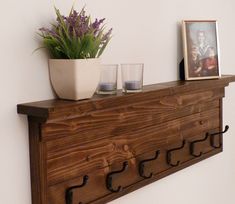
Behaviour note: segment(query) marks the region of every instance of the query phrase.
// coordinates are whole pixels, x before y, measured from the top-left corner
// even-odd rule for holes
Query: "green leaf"
[[[79,16],[76,20],[76,24],[72,31],[68,29],[71,29],[58,9],[55,6],[55,11],[57,18],[57,22],[52,24],[51,23],[53,33],[47,32],[42,32],[38,34],[43,40],[44,47],[48,49],[50,53],[53,58],[74,59],[93,58],[100,57],[110,40],[111,39],[105,40],[107,41],[102,40],[104,36],[104,31],[105,27],[104,25],[98,30],[98,34],[92,27],[92,23],[91,18],[92,17],[88,16],[85,22],[81,22]],[[82,36],[77,36],[75,30],[76,29],[80,28],[80,23],[83,23],[84,26],[89,28],[86,33]],[[74,9],[72,6],[69,16],[73,14]],[[79,15],[82,15],[82,12],[86,12],[84,8],[80,11]],[[35,50],[42,49],[38,48]]]

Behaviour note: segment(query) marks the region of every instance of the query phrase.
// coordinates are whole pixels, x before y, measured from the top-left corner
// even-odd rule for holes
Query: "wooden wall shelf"
[[[214,80],[190,81],[177,81],[146,86],[143,92],[134,94],[124,94],[120,92],[116,95],[110,96],[95,96],[91,99],[80,101],[51,100],[17,105],[18,113],[28,115],[30,147],[32,193],[33,204],[87,204],[106,203],[110,201],[191,165],[216,154],[222,151],[222,136],[229,128],[222,125],[222,99],[224,95],[224,89],[231,82],[235,81],[235,76],[230,75]]]

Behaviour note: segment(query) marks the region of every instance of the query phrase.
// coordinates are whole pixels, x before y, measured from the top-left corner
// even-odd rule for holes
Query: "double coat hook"
[[[202,156],[203,152],[201,152],[198,154],[195,153],[195,144],[203,142],[207,140],[209,136],[209,133],[206,133],[206,135],[203,139],[197,140],[194,141],[190,143],[190,154],[195,157],[199,157]]]
[[[83,181],[81,185],[73,186],[66,189],[66,194],[65,198],[66,200],[66,204],[72,204],[73,202],[73,190],[75,189],[84,187],[86,185],[89,178],[86,174],[83,178]],[[77,203],[80,204],[82,204],[82,202]]]
[[[111,191],[112,192],[120,192],[122,190],[122,186],[118,186],[117,190],[116,188],[115,190],[112,185],[113,178],[112,176],[116,174],[122,173],[123,172],[127,169],[128,165],[128,162],[127,161],[123,163],[123,166],[121,170],[111,172],[107,175],[106,180],[106,185],[107,189]]]
[[[156,160],[158,157],[160,153],[159,149],[157,152],[156,150],[155,156],[153,158],[144,160],[139,163],[139,175],[144,178],[147,179],[151,178],[153,175],[153,173],[149,173],[151,174],[147,176],[144,174],[145,163]]]
[[[167,161],[168,165],[173,166],[171,167],[175,167],[179,165],[180,163],[180,161],[177,161],[174,165],[172,162],[172,152],[183,149],[185,145],[186,141],[184,140],[183,139],[182,145],[180,147],[171,149],[172,150],[168,150],[166,154],[167,158]]]
[[[217,148],[221,148],[222,146],[222,138],[223,137],[219,136],[219,145],[217,145],[219,146],[215,145],[215,137],[216,135],[220,135],[225,133],[229,130],[229,126],[227,125],[226,124],[224,131],[219,132],[215,133],[209,133],[210,137],[210,143],[212,147]]]

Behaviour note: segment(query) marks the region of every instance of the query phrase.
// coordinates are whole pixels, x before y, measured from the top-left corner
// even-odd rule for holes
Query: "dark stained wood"
[[[45,146],[44,144],[40,142],[41,126],[39,123],[32,121],[31,117],[28,118],[29,124],[29,139],[30,147],[29,145],[30,151],[30,161],[31,179],[32,199],[32,203],[34,204],[38,204],[47,203],[47,181],[46,174],[47,176],[46,169],[46,153]]]
[[[220,101],[220,109],[219,107],[220,113],[220,117],[219,115],[220,121],[220,130],[223,130],[224,126],[223,128],[223,102],[222,98],[218,101]],[[218,137],[217,135],[217,141],[219,145],[219,138],[220,136],[221,138],[222,145],[223,143],[223,135],[221,135]],[[223,144],[222,147],[221,146],[223,152]],[[229,124],[224,124],[227,125]]]
[[[29,122],[30,156],[32,192],[32,204],[65,204],[65,193],[67,188],[81,184],[84,175],[89,175],[89,180],[84,187],[73,190],[73,204],[83,203],[98,204],[106,203],[141,187],[221,152],[223,147],[215,150],[210,144],[210,138],[195,145],[195,154],[204,153],[201,157],[192,156],[189,151],[191,142],[205,138],[206,132],[218,132],[223,129],[222,116],[222,99],[224,95],[224,87],[235,80],[235,76],[231,75],[214,80],[188,81],[177,81],[145,86],[143,93],[129,94],[124,94],[119,91],[118,95],[108,96],[99,96],[95,95],[92,99],[79,101],[51,100],[17,105],[18,113],[27,114]],[[113,185],[115,189],[120,185],[124,187],[123,191],[116,193],[110,192],[106,187],[105,181],[108,174],[113,171],[120,170],[124,161],[128,161],[128,168],[123,172],[113,176]],[[160,150],[160,155],[156,160],[146,163],[144,170],[146,175],[153,173],[153,178],[145,179],[139,175],[138,169],[141,161],[154,157],[156,150]],[[180,161],[180,165],[176,167],[171,167],[166,160],[167,151],[180,146],[183,140],[186,140],[184,148],[176,151],[172,154],[172,163]],[[219,135],[215,140],[219,145]]]
[[[200,134],[219,127],[219,108],[213,109],[200,113],[181,118],[161,124],[139,129],[130,133],[121,134],[117,137],[109,138],[82,145],[75,145],[79,144],[79,140],[68,146],[55,140],[47,143],[47,152],[48,182],[50,185],[68,179],[75,177],[77,175],[84,174],[87,170],[92,169],[103,168],[116,162],[125,160],[155,149],[158,147],[163,147],[173,143],[183,138],[189,138],[195,136],[195,134]]]
[[[44,124],[43,123],[42,137],[45,141],[62,137],[75,135],[76,137],[80,137],[81,141],[80,143],[103,138],[117,135],[121,131],[125,131],[126,128],[128,132],[138,127],[141,128],[159,123],[161,123],[181,117],[189,115],[207,108],[208,102],[214,101],[224,96],[224,89],[214,89],[208,91],[193,93],[189,93],[182,95],[177,94],[173,96],[164,97],[160,99],[157,98],[152,101],[146,100],[145,103],[132,104],[127,102],[127,106],[116,106],[112,109],[105,109],[101,111],[93,112],[84,116],[73,118],[50,121]]]
[[[124,94],[119,91],[117,95],[109,96],[99,96],[95,95],[92,99],[79,101],[57,100],[51,100],[22,104],[18,104],[17,109],[18,113],[25,114],[32,116],[35,116],[39,118],[45,118],[49,121],[50,119],[61,118],[59,117],[66,118],[71,117],[74,115],[81,115],[91,111],[100,110],[107,108],[112,108],[118,106],[126,105],[128,103],[139,102],[146,101],[146,99],[150,100],[171,95],[196,92],[199,91],[208,90],[218,88],[222,88],[226,86],[231,82],[235,81],[235,75],[226,75],[218,79],[209,80],[191,81],[176,81],[145,86],[144,87],[144,92],[140,93],[131,94],[131,98],[129,94]]]

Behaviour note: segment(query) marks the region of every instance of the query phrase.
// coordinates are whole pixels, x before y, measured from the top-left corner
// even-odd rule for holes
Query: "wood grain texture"
[[[127,106],[115,106],[115,108],[93,112],[84,116],[54,121],[43,124],[42,135],[42,139],[45,141],[61,137],[75,136],[81,138],[81,142],[84,142],[101,139],[110,135],[114,136],[118,134],[118,131],[125,131],[126,128],[129,131],[133,130],[137,126],[141,128],[152,124],[161,123],[181,117],[189,115],[207,108],[207,102],[214,101],[224,96],[224,89],[215,89],[213,90],[195,93],[190,93],[182,95],[169,96],[160,99],[156,99],[151,101],[147,100],[143,103],[136,103],[132,104],[127,102]]]
[[[124,134],[120,133],[119,136],[108,138],[82,145],[78,145],[80,140],[74,141],[73,139],[73,145],[67,145],[61,144],[57,141],[47,142],[47,147],[48,155],[47,153],[48,181],[50,185],[86,172],[89,169],[93,169],[102,168],[121,160],[121,161],[144,153],[144,152],[153,150],[158,147],[167,145],[175,142],[183,138],[189,138],[195,136],[195,134],[199,134],[204,133],[212,129],[219,128],[219,108],[214,108],[204,112],[195,114],[157,125],[153,125],[145,128],[137,128],[128,133],[126,130]]]
[[[142,93],[136,93],[131,95],[122,93],[120,89],[117,95],[109,96],[100,96],[94,95],[93,99],[79,101],[57,100],[51,100],[36,102],[17,105],[17,112],[19,113],[37,117],[38,119],[55,120],[59,118],[67,118],[76,116],[86,114],[93,111],[100,110],[108,108],[113,108],[117,106],[124,106],[128,103],[141,102],[158,98],[167,96],[171,96],[177,94],[192,93],[209,90],[213,89],[222,88],[229,85],[229,83],[235,81],[235,75],[225,75],[218,79],[209,80],[191,81],[175,81],[145,86]]]
[[[204,153],[198,158],[190,154],[190,143],[205,138],[206,132],[218,132],[223,129],[222,114],[222,99],[224,95],[224,87],[235,80],[235,76],[224,76],[220,79],[196,81],[177,81],[145,86],[143,93],[124,94],[119,91],[117,95],[109,96],[95,96],[91,99],[79,101],[51,100],[17,105],[18,113],[28,114],[29,124],[30,154],[32,192],[32,204],[66,204],[65,197],[66,189],[82,184],[83,176],[89,175],[88,183],[83,187],[73,190],[73,204],[83,203],[96,204],[106,203],[141,187],[221,152],[223,147],[216,149],[211,146],[209,138],[202,142],[195,143],[194,154]],[[121,170],[124,161],[128,161],[128,168],[123,172],[113,176],[112,186],[115,190],[119,185],[123,187],[122,192],[112,193],[106,186],[107,175],[114,171]],[[144,174],[148,175],[153,174],[153,178],[145,179],[139,175],[139,166],[141,161],[155,157],[156,151],[160,151],[159,157],[155,160],[145,163]],[[170,160],[174,163],[180,162],[179,166],[173,167],[167,163],[167,151],[181,146],[184,140],[186,145],[181,149],[173,152]],[[215,139],[216,145],[219,144],[219,134]]]
[[[29,139],[30,147],[29,145],[30,151],[30,163],[31,179],[32,199],[32,203],[34,204],[38,204],[47,203],[47,178],[46,176],[47,174],[46,169],[47,171],[46,162],[46,153],[45,146],[41,141],[40,143],[41,127],[40,123],[34,122],[34,118],[28,117],[29,125]]]

